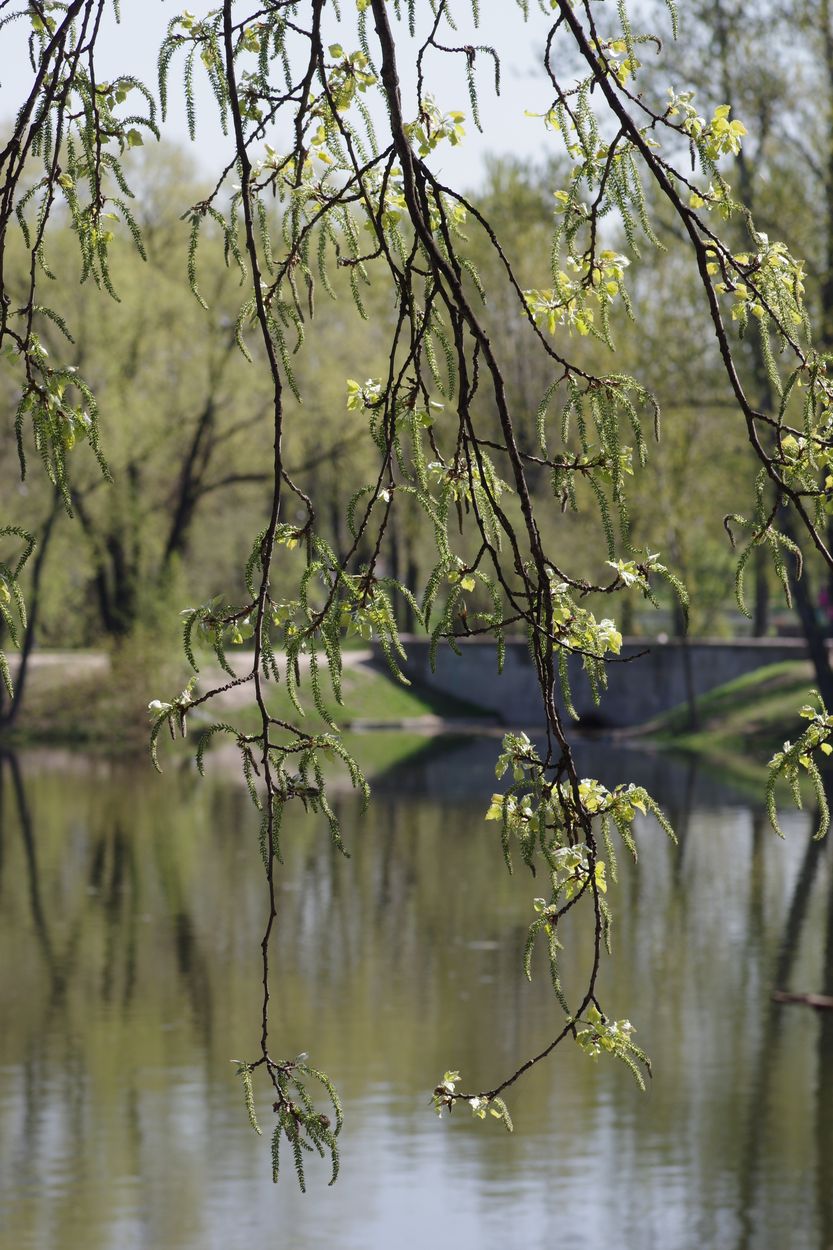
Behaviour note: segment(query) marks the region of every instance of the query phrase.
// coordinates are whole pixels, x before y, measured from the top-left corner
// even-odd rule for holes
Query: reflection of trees
[[[221,1104],[223,1147],[240,1111],[226,1065],[247,1022],[260,891],[255,831],[233,789],[192,790],[189,776],[154,783],[122,766],[93,769],[91,775],[37,776],[7,758],[0,761],[0,922],[25,935],[31,990],[22,995],[20,1017],[0,1025],[0,1042],[19,1076],[19,1107],[28,1124],[12,1154],[29,1175],[53,1168],[55,1124],[79,1163],[70,1163],[79,1208],[111,1215],[107,1195],[86,1169],[105,1131],[120,1173],[145,1178],[162,1157],[185,1176],[194,1209],[208,1152],[197,1132],[175,1139],[175,1117],[216,1130]],[[675,772],[678,849],[642,834],[640,866],[632,873],[623,854],[615,940],[628,948],[616,969],[631,966],[644,981],[617,985],[624,1001],[653,994],[645,978],[665,982],[669,1014],[654,1025],[666,1048],[648,1039],[665,1079],[630,1112],[630,1088],[624,1076],[570,1061],[514,1105],[522,1132],[507,1148],[501,1135],[468,1148],[463,1167],[479,1174],[483,1190],[520,1184],[517,1160],[558,1151],[617,1151],[616,1196],[628,1231],[659,1215],[669,1198],[655,1172],[656,1146],[689,1166],[687,1207],[711,1230],[714,1212],[740,1214],[740,1248],[775,1244],[759,1213],[772,1209],[772,1144],[783,1126],[774,1120],[793,1063],[783,1009],[760,1002],[771,987],[789,988],[817,908],[822,845],[797,846],[782,918],[773,870],[784,851],[759,821],[748,834],[745,815],[721,833],[736,933],[726,938],[713,896],[717,861],[706,844],[726,813],[703,815],[697,765]],[[302,816],[285,827],[286,889],[280,896],[280,949],[293,953],[282,969],[280,1034],[288,1052],[315,1031],[322,1064],[337,1062],[358,1123],[378,1123],[378,1089],[397,1099],[397,1131],[403,1140],[423,1141],[426,1087],[449,1060],[478,1075],[488,1073],[549,1028],[546,966],[537,966],[531,987],[517,975],[530,897],[540,886],[524,873],[503,874],[497,834],[458,793],[415,797],[382,787],[382,798],[365,818],[350,795],[338,798],[351,860],[335,855],[324,828]],[[816,1152],[816,1190],[808,1169],[801,1231],[831,1238],[831,1082],[828,1020],[819,1039],[818,1118],[802,1117],[799,1148]],[[807,1097],[805,1057],[817,1040],[811,1033],[794,1080],[797,1098]],[[728,1049],[716,1064],[708,1042],[721,1028]],[[833,900],[828,920],[828,978],[833,964]],[[691,1114],[691,1134],[681,1129],[681,1107]]]
[[[153,851],[159,881],[163,891],[173,942],[174,966],[178,974],[184,996],[189,1004],[196,1033],[209,1051],[213,1029],[213,1020],[210,966],[197,937],[192,911],[195,900],[184,884],[181,865],[172,828],[157,825],[154,832]]]
[[[822,1011],[818,1013],[818,1040],[817,1057],[818,1069],[815,1111],[816,1163],[816,1189],[819,1218],[820,1244],[827,1246],[833,1245],[833,1113],[833,1011]],[[828,887],[822,993],[833,996],[833,874]]]
[[[674,864],[674,878],[678,885],[682,880],[683,869],[694,803],[694,792],[699,770],[697,756],[691,755],[686,762],[687,766],[681,801],[677,802],[669,807],[669,818],[677,836],[677,853]]]
[[[3,765],[3,753],[0,751],[0,898],[2,898],[3,884],[3,876],[5,857],[5,823],[4,816],[6,787],[5,786],[5,771]]]
[[[106,916],[106,932],[105,955],[101,979],[101,996],[103,1001],[110,1003],[115,986],[119,947],[123,944],[125,969],[122,996],[123,1007],[127,1007],[132,999],[135,983],[139,883],[132,842],[125,834],[121,824],[116,824],[110,837],[107,833],[99,834],[93,851],[89,876],[91,895],[99,897]],[[109,873],[105,875],[108,857],[110,862]]]
[[[4,754],[0,758],[0,771],[9,770],[12,784],[12,793],[19,831],[22,838],[27,876],[29,905],[33,929],[43,956],[50,983],[50,1003],[54,1007],[63,1001],[66,987],[66,962],[56,955],[48,917],[42,901],[40,876],[36,844],[30,811],[18,761],[15,754]]]
[[[60,910],[51,906],[45,892],[44,847],[59,834],[69,843],[69,828],[43,830],[48,839],[40,838],[32,813],[28,785],[17,757],[11,753],[0,754],[0,865],[1,869],[14,831],[21,839],[26,878],[28,915],[50,988],[44,1005],[48,1016],[63,1008],[74,978],[84,975],[84,994],[89,994],[89,968],[80,966],[80,952],[86,941],[91,952],[97,948],[93,928],[100,924],[103,935],[99,970],[95,979],[98,1000],[110,1008],[117,997],[122,1016],[129,1012],[136,995],[140,916],[148,864],[138,859],[136,830],[126,824],[131,809],[119,792],[114,809],[103,794],[93,810],[100,814],[101,826],[84,828],[83,865],[77,866],[81,888],[73,887],[70,902],[62,901]],[[163,893],[172,957],[165,965],[176,970],[184,996],[190,1004],[195,1026],[203,1040],[210,1039],[212,1018],[209,967],[200,945],[192,913],[193,899],[183,881],[181,863],[169,828],[157,824],[153,840],[156,877]],[[64,867],[71,874],[75,866],[70,860]]]
[[[766,1141],[766,1128],[772,1080],[777,1067],[783,1020],[784,1007],[770,1000],[766,1008],[757,1061],[749,1083],[747,1116],[741,1154],[741,1167],[738,1194],[738,1211],[741,1227],[737,1250],[749,1250],[755,1234],[754,1211],[762,1149]],[[817,873],[826,845],[809,838],[795,883],[777,953],[769,989],[788,986],[799,949]],[[830,1159],[830,1123],[824,1109],[830,1106],[832,1072],[829,1060],[833,1053],[829,1038],[824,1041],[824,1025],[833,1025],[831,1018],[823,1022],[819,1042],[819,1086],[817,1100],[817,1137],[818,1215],[823,1234],[820,1245],[830,1245],[831,1164]],[[753,827],[750,904],[750,928],[760,929],[764,912],[761,844],[765,821],[759,816]],[[828,904],[825,991],[833,969],[833,896],[832,892]]]
[[[88,887],[85,894],[79,894],[72,919],[68,926],[44,904],[37,841],[26,786],[17,757],[9,752],[0,763],[0,772],[7,768],[11,777],[15,816],[24,846],[31,920],[50,980],[50,1010],[62,1005],[76,970],[76,963],[88,921],[97,910],[102,910],[105,918],[105,948],[100,985],[100,998],[107,1003],[111,999],[119,957],[123,951],[126,974],[124,979],[123,1006],[129,1005],[135,980],[136,931],[140,886],[132,845],[120,824],[91,835],[88,871],[84,874]],[[62,941],[55,935],[64,927],[67,933]]]

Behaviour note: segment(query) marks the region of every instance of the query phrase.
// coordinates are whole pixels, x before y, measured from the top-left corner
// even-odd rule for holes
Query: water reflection
[[[811,819],[795,816],[782,844],[732,785],[682,761],[587,745],[580,767],[610,782],[629,776],[649,786],[671,813],[680,836],[675,848],[647,821],[641,828],[639,871],[624,864],[614,898],[616,951],[602,988],[612,1010],[630,1013],[657,1069],[648,1095],[639,1094],[626,1070],[566,1051],[532,1074],[510,1099],[518,1133],[509,1139],[497,1125],[432,1119],[427,1095],[445,1066],[459,1066],[473,1085],[490,1082],[547,1039],[556,1022],[543,965],[529,986],[520,977],[520,954],[536,883],[504,874],[494,828],[482,822],[483,798],[493,786],[494,741],[434,744],[380,780],[367,817],[347,794],[339,800],[352,858],[343,861],[315,821],[300,818],[287,832],[280,915],[281,964],[274,1029],[288,1055],[305,1049],[336,1078],[347,1100],[343,1176],[333,1190],[313,1171],[308,1197],[270,1183],[266,1144],[251,1135],[228,1060],[257,1048],[258,944],[265,908],[255,825],[246,796],[219,772],[200,783],[188,767],[157,780],[144,767],[70,756],[0,759],[0,1244],[4,1250],[186,1249],[453,1247],[609,1246],[634,1250],[736,1247],[740,1250],[813,1250],[833,1244],[833,1015],[771,1005],[772,987],[833,992],[833,878],[826,846],[808,841]],[[579,922],[570,938],[580,952],[588,935]]]

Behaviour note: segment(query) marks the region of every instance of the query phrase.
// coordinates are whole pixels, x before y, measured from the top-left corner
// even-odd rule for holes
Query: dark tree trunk
[[[769,627],[770,593],[766,554],[765,550],[759,547],[755,554],[754,571],[755,579],[752,635],[757,638],[766,637]]]
[[[800,579],[795,576],[795,562],[788,556],[788,569],[791,592],[814,669],[816,686],[827,708],[833,708],[833,672],[831,668],[826,633],[820,622],[810,575],[806,567]],[[782,524],[783,532],[795,541],[796,535],[793,527],[791,513],[785,512]]]
[[[167,569],[173,557],[182,554],[186,546],[206,471],[212,456],[212,438],[215,422],[215,406],[213,396],[207,402],[197,423],[191,443],[181,471],[173,508],[171,522],[163,556],[163,569]]]
[[[24,632],[20,654],[20,660],[14,683],[14,694],[9,704],[0,717],[0,724],[7,728],[12,726],[17,718],[22,706],[29,668],[29,663],[36,636],[36,632],[41,602],[41,589],[44,564],[56,522],[63,508],[63,502],[57,491],[53,498],[52,508],[45,523],[32,568],[32,579],[28,597],[27,612],[27,625]]]

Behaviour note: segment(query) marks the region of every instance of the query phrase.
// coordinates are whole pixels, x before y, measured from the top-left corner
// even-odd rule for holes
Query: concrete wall
[[[699,640],[683,644],[677,641],[628,640],[623,644],[621,662],[608,664],[608,689],[597,709],[593,702],[589,685],[577,657],[570,658],[570,676],[575,709],[586,724],[611,727],[624,727],[643,723],[687,700],[686,667],[688,663],[695,696],[765,665],[807,657],[806,643],[799,639],[752,639],[728,642]],[[404,672],[416,684],[448,694],[496,714],[505,725],[534,728],[542,723],[541,702],[534,670],[525,641],[508,642],[503,673],[498,675],[494,642],[477,640],[461,641],[459,658],[444,644],[438,650],[436,670],[432,675],[428,661],[429,643],[422,639],[403,640],[409,657]]]

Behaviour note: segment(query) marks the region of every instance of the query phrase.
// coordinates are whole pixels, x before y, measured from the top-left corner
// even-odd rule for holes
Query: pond
[[[754,800],[694,765],[599,744],[582,748],[583,774],[644,783],[668,809],[680,836],[674,847],[650,819],[639,823],[639,867],[620,859],[620,881],[608,894],[614,911],[614,958],[605,962],[602,996],[611,1014],[630,1016],[654,1063],[654,1079],[642,1094],[623,1064],[589,1058],[569,1042],[507,1093],[516,1133],[462,1112],[437,1120],[429,1093],[445,1068],[460,1068],[467,1087],[492,1084],[546,1044],[560,1026],[544,962],[535,962],[531,985],[521,975],[521,954],[533,896],[543,891],[525,870],[505,873],[495,825],[483,822],[499,742],[489,738],[436,742],[380,777],[367,815],[349,793],[338,799],[351,859],[334,852],[321,821],[301,817],[285,824],[273,1030],[280,1055],[305,1051],[334,1078],[345,1100],[341,1177],[331,1189],[325,1167],[310,1166],[305,1196],[290,1171],[273,1187],[267,1140],[251,1133],[231,1059],[258,1054],[259,944],[265,917],[265,885],[257,849],[257,823],[244,790],[220,763],[201,781],[184,758],[158,779],[146,765],[49,752],[3,758],[0,775],[0,1246],[4,1250],[324,1250],[603,1247],[619,1250],[816,1250],[833,1245],[833,1015],[771,1004],[773,987],[833,993],[833,878],[829,850],[810,841],[810,815],[786,816],[787,842],[775,838]],[[579,923],[570,938],[578,977],[588,934]]]

